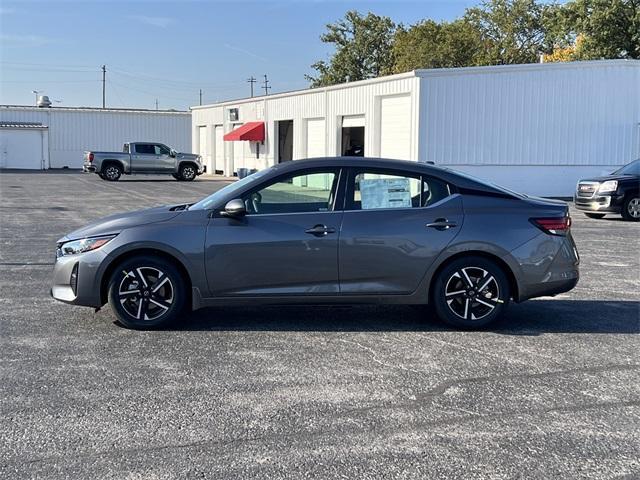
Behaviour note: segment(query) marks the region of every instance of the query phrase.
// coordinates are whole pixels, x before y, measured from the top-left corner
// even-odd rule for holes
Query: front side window
[[[363,171],[357,173],[353,178],[351,202],[350,210],[363,210],[413,208],[426,207],[441,200],[449,195],[449,189],[447,184],[438,180],[424,177],[418,174],[377,171]]]
[[[332,210],[337,185],[338,171],[327,171],[325,172],[315,172],[303,174],[294,174],[288,177],[282,178],[267,186],[251,193],[244,198],[248,214],[270,214],[324,212]]]
[[[155,145],[154,146],[154,153],[157,155],[169,155],[170,151],[168,147],[167,147],[163,145],[157,144]]]

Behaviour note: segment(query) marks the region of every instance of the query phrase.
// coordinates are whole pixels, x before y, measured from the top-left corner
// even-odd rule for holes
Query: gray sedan
[[[565,202],[524,196],[447,169],[414,162],[361,158],[332,158],[287,162],[253,174],[222,189],[195,204],[166,206],[108,217],[77,230],[59,240],[51,295],[62,302],[99,308],[108,302],[122,324],[132,328],[157,328],[180,319],[185,310],[217,305],[291,304],[356,304],[373,303],[430,304],[442,320],[461,328],[480,328],[499,318],[511,300],[518,302],[534,297],[558,294],[572,289],[578,281],[579,257],[569,229],[571,222]]]

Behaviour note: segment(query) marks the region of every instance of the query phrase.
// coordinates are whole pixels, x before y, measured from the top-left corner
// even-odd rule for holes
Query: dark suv
[[[640,158],[609,174],[611,175],[579,180],[575,196],[575,205],[578,210],[582,210],[589,218],[603,218],[607,213],[621,214],[624,219],[634,221],[640,221]]]

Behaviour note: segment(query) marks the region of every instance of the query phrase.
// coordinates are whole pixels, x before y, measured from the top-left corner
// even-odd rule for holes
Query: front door
[[[339,169],[316,169],[283,176],[254,189],[243,196],[248,214],[238,219],[219,217],[213,217],[208,225],[206,243],[206,268],[210,291],[213,296],[303,295],[337,294],[339,290],[338,281],[338,242],[340,225],[343,212],[334,208],[339,179]]]
[[[339,249],[340,286],[342,294],[408,294],[415,291],[428,268],[438,255],[455,237],[460,230],[463,219],[462,201],[459,194],[450,195],[449,187],[442,181],[417,174],[398,171],[363,168],[351,171],[347,180],[346,205],[342,226]]]
[[[131,155],[131,165],[134,172],[145,173],[164,172],[175,170],[175,159],[170,156],[170,149],[162,144],[135,143],[134,146],[134,151]]]

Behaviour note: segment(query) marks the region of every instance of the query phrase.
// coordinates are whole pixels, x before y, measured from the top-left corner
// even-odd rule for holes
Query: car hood
[[[177,206],[163,206],[153,208],[117,214],[101,218],[70,233],[58,240],[58,243],[88,237],[120,233],[124,229],[142,225],[166,221],[180,214],[181,210],[174,210]]]
[[[199,155],[190,153],[178,153],[177,156],[178,159],[185,160],[185,159],[190,160],[197,160],[199,157]]]
[[[616,180],[620,181],[623,180],[629,180],[635,177],[632,175],[605,175],[607,176],[602,176],[589,178],[585,179],[581,179],[580,182],[602,182]]]

